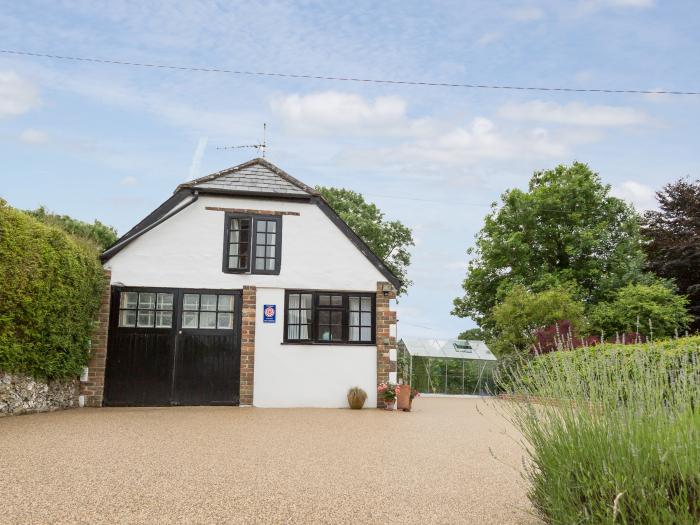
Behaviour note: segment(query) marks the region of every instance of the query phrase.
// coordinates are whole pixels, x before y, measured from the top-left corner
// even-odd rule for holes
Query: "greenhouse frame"
[[[403,384],[409,384],[423,394],[472,395],[489,395],[495,391],[493,372],[498,360],[483,341],[452,339],[448,340],[426,339],[401,339],[398,344],[398,376]]]

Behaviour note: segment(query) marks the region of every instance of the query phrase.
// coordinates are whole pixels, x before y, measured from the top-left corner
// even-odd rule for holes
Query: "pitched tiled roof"
[[[262,158],[257,158],[240,165],[203,177],[181,184],[176,191],[185,188],[231,193],[253,193],[274,194],[278,195],[306,197],[318,194],[315,190],[294,178],[279,168]]]

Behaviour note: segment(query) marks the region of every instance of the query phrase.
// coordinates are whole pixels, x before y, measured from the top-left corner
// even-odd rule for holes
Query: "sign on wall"
[[[276,323],[276,305],[263,305],[263,322],[268,323]]]

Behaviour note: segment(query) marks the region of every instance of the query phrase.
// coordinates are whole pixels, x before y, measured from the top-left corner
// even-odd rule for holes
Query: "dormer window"
[[[281,236],[282,222],[280,216],[242,215],[227,212],[225,220],[223,272],[231,273],[279,274],[280,270],[281,248]]]
[[[467,341],[457,341],[452,344],[456,352],[466,352],[470,353],[472,352],[472,348],[469,342]]]

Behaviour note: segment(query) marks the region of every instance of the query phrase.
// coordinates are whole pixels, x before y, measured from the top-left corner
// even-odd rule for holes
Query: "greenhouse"
[[[410,384],[421,393],[430,394],[475,395],[487,395],[494,392],[493,372],[498,360],[483,341],[421,339],[400,339],[398,346],[398,376],[404,384]]]

